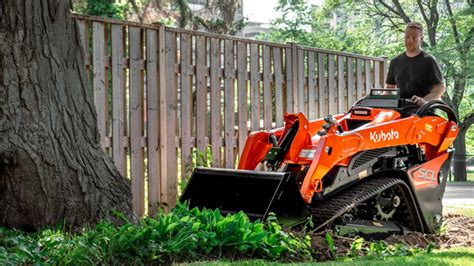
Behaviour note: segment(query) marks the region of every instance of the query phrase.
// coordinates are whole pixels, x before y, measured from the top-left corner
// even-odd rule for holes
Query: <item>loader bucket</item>
[[[251,219],[259,219],[264,220],[270,212],[276,213],[279,221],[283,223],[296,223],[306,219],[307,208],[301,197],[295,179],[290,177],[290,173],[270,172],[208,168],[196,168],[193,173],[180,199],[181,203],[187,201],[191,208],[197,207],[201,209],[203,208],[214,209],[218,208],[222,214],[233,213],[241,211],[245,212]]]

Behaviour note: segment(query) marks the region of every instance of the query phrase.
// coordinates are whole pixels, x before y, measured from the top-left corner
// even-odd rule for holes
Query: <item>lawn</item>
[[[470,217],[474,217],[474,206],[467,204],[463,205],[453,206],[449,205],[443,206],[443,214],[445,215],[449,213],[452,214],[458,214]]]
[[[413,256],[396,257],[384,258],[373,258],[367,257],[361,258],[355,261],[348,262],[352,265],[404,265],[408,264],[413,265],[431,265],[429,266],[438,265],[473,265],[474,261],[474,247],[467,247],[465,248],[456,248],[441,250],[434,250],[433,252],[429,253],[424,252]],[[344,262],[340,263],[321,263],[317,265],[336,265],[345,264]]]
[[[423,252],[413,256],[393,257],[384,258],[378,257],[362,257],[351,260],[347,259],[341,259],[338,261],[334,261],[318,263],[293,263],[292,265],[352,265],[408,265],[428,265],[432,266],[437,265],[473,265],[474,261],[474,247],[469,247],[467,248],[457,248],[441,250],[433,250],[431,253]],[[285,265],[285,264],[260,260],[242,260],[233,262],[229,261],[215,261],[209,262],[210,261],[188,264],[181,264],[184,265]]]

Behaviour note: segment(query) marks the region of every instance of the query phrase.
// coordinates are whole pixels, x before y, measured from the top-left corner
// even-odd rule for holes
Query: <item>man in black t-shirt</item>
[[[417,105],[420,106],[430,100],[440,99],[445,91],[445,86],[443,83],[443,77],[439,66],[433,56],[425,52],[421,48],[421,44],[423,40],[423,28],[421,23],[417,22],[411,22],[407,24],[405,31],[405,42],[406,51],[393,59],[390,63],[386,83],[386,88],[394,88],[398,87],[400,90],[400,97],[410,99]]]

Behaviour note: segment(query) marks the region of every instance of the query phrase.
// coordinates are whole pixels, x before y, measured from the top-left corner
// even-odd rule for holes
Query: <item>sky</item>
[[[250,22],[268,23],[279,15],[274,10],[277,5],[278,0],[243,0],[243,12],[244,16],[248,17]],[[321,4],[323,0],[307,0],[309,3],[319,5]]]

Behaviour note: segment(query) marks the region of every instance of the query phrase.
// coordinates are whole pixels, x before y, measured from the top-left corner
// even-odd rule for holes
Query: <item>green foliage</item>
[[[329,249],[332,254],[335,254],[335,248],[334,241],[332,237],[329,233],[328,231],[325,236],[325,238],[328,244]]]
[[[185,205],[180,204],[169,214],[159,212],[155,218],[147,217],[142,219],[138,225],[127,223],[119,228],[109,222],[103,221],[93,228],[83,230],[75,234],[63,232],[59,229],[46,229],[38,233],[30,234],[0,228],[0,264],[80,264],[127,264],[164,263],[174,261],[189,261],[201,259],[208,257],[230,258],[234,256],[259,258],[277,260],[295,260],[310,259],[310,245],[309,238],[302,239],[284,232],[274,217],[270,217],[265,223],[259,221],[253,222],[242,212],[232,215],[222,216],[218,210],[201,210],[196,209],[189,210]]]
[[[199,148],[193,147],[192,152],[192,169],[194,169],[197,167],[211,167],[211,163],[213,159],[212,151],[211,149],[211,145],[207,145],[204,151],[197,149]],[[185,188],[190,178],[190,176],[185,176],[187,177],[183,180],[179,182],[180,191],[184,191]]]
[[[103,16],[118,19],[125,19],[125,15],[129,8],[127,3],[123,4],[115,3],[114,1],[104,0],[88,0],[84,2],[86,3],[78,4],[74,6],[74,10],[79,13],[90,15],[99,16]]]
[[[279,0],[279,6],[275,9],[282,13],[281,17],[275,19],[272,23],[272,28],[269,34],[259,36],[260,39],[264,39],[276,42],[294,42],[303,45],[320,48],[377,56],[384,55],[392,57],[399,53],[403,48],[403,43],[397,40],[399,36],[387,31],[385,28],[381,27],[381,20],[373,17],[359,15],[351,17],[347,15],[355,11],[360,12],[360,4],[349,2],[341,4],[336,1],[329,1],[321,8],[314,8],[308,4],[303,0]],[[332,16],[338,16],[337,23],[331,23]]]
[[[213,159],[212,151],[211,149],[211,145],[207,145],[205,149],[205,151],[200,150],[195,147],[193,148],[192,153],[193,157],[192,158],[192,165],[193,169],[197,167],[211,167],[211,163]]]
[[[433,245],[429,243],[425,250],[417,247],[409,247],[402,244],[388,245],[383,241],[381,240],[377,242],[366,242],[363,238],[359,237],[352,242],[348,256],[349,260],[355,259],[359,260],[359,256],[366,256],[370,259],[376,259],[390,257],[410,256],[418,254],[424,252],[430,253],[433,249]]]

